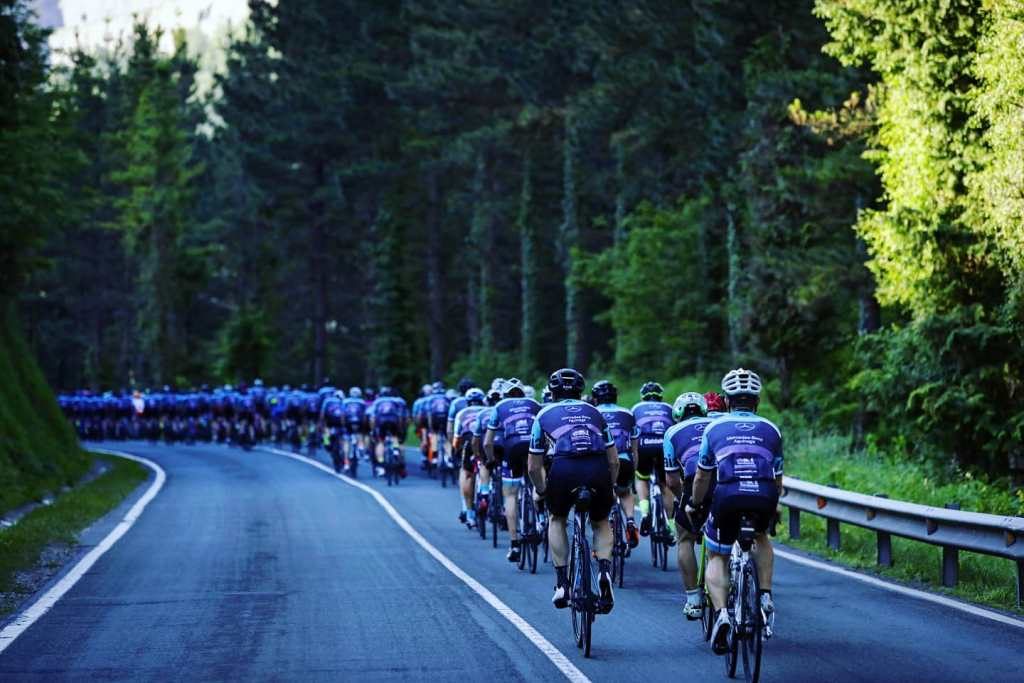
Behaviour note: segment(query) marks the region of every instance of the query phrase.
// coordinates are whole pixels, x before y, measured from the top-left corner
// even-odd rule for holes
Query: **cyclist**
[[[677,536],[677,559],[686,595],[684,613],[688,620],[700,619],[703,607],[703,596],[698,584],[696,559],[694,551],[694,543],[700,531],[704,509],[695,514],[693,520],[687,515],[685,506],[690,503],[697,466],[697,459],[704,430],[713,419],[707,416],[707,402],[700,393],[688,392],[680,395],[673,404],[673,419],[677,422],[665,432],[663,448],[667,484],[680,502],[675,517]]]
[[[634,518],[635,510],[635,502],[632,489],[634,480],[638,433],[632,412],[617,404],[618,388],[609,380],[601,380],[594,384],[591,393],[597,403],[597,407],[605,419],[616,445],[619,459],[619,468],[616,483],[615,492],[619,499],[626,519],[628,544],[630,548],[636,548],[639,543],[639,535]]]
[[[496,433],[493,438],[492,449],[493,462],[489,461],[483,450],[483,442],[489,421],[495,407],[502,397],[500,389],[495,387],[493,382],[492,387],[485,396],[486,407],[478,413],[473,429],[472,450],[477,460],[478,494],[482,496],[490,495],[491,471],[504,457],[503,433]]]
[[[403,399],[397,396],[392,388],[388,386],[382,386],[378,392],[378,396],[368,409],[369,424],[376,443],[375,448],[375,460],[379,467],[383,463],[384,445],[386,438],[393,435],[400,444],[404,438],[408,416],[406,403]],[[383,475],[382,469],[377,473]]]
[[[449,443],[454,444],[456,435],[455,431],[456,417],[458,413],[468,405],[466,395],[468,391],[476,386],[476,382],[464,376],[457,384],[457,396],[452,399],[449,406],[446,431]],[[455,453],[454,447],[452,452]]]
[[[723,397],[715,391],[709,391],[703,395],[707,408],[707,417],[716,419],[726,413],[727,409]]]
[[[608,614],[614,606],[611,575],[612,532],[607,518],[613,503],[613,485],[616,480],[619,459],[614,441],[600,412],[581,400],[586,381],[576,369],[564,368],[552,373],[548,384],[555,402],[543,407],[534,420],[531,435],[528,468],[538,502],[545,501],[549,512],[549,544],[556,572],[556,585],[552,601],[556,608],[565,608],[569,605],[570,591],[567,569],[568,545],[566,526],[567,518],[574,501],[574,492],[583,486],[592,489],[590,516],[594,532],[594,548],[599,567],[599,594],[598,614]],[[553,461],[549,474],[544,471],[544,457],[550,444],[553,451]]]
[[[717,419],[705,428],[700,447],[691,503],[685,509],[692,518],[706,500],[710,500],[710,513],[704,527],[704,541],[710,554],[706,572],[706,581],[716,613],[711,637],[714,653],[723,655],[728,651],[729,617],[725,608],[729,587],[728,559],[738,535],[741,513],[752,517],[756,534],[753,554],[757,569],[761,593],[759,600],[761,608],[767,615],[775,611],[772,597],[773,551],[766,532],[774,514],[782,488],[783,452],[781,433],[772,422],[756,414],[762,385],[759,376],[752,371],[740,368],[727,372],[721,382],[729,413]],[[717,474],[717,483],[713,493],[709,495],[711,481]]]
[[[484,410],[486,397],[483,391],[477,388],[470,388],[466,393],[465,398],[467,405],[456,414],[454,421],[452,445],[454,452],[458,454],[461,461],[460,472],[460,490],[462,497],[462,510],[459,516],[460,522],[465,523],[472,528],[475,524],[474,487],[474,459],[472,449],[475,423],[480,412]]]
[[[540,410],[540,405],[535,401],[525,397],[524,385],[516,378],[509,378],[504,384],[501,399],[489,415],[483,446],[489,462],[498,462],[494,455],[494,445],[497,433],[501,431],[503,448],[502,471],[502,489],[506,519],[511,539],[507,559],[511,562],[518,562],[520,558],[520,544],[516,521],[519,515],[518,490],[526,470],[530,439],[534,418]]]
[[[424,409],[424,405],[428,401],[432,391],[432,386],[429,384],[424,384],[421,388],[421,395],[414,400],[411,411],[412,417],[420,444],[420,450],[423,457],[426,458],[429,446],[427,424],[427,419]]]
[[[324,399],[318,423],[318,431],[322,436],[324,446],[330,455],[336,472],[341,472],[343,464],[343,458],[338,441],[345,426],[344,393],[339,389]]]
[[[348,463],[354,455],[351,451],[353,443],[361,450],[365,452],[367,445],[366,415],[367,407],[362,398],[362,391],[358,386],[349,388],[348,397],[342,401],[345,419],[345,429],[350,438],[344,442],[346,450],[343,455]]]
[[[658,382],[648,381],[641,388],[641,401],[632,407],[632,413],[635,419],[638,433],[638,442],[636,468],[636,480],[642,519],[639,533],[645,537],[650,533],[652,526],[650,507],[650,485],[653,474],[655,482],[661,489],[666,512],[673,510],[674,499],[671,490],[665,485],[663,447],[664,433],[672,423],[672,407],[662,401],[664,389]],[[668,525],[669,530],[674,537],[674,523],[670,518]]]
[[[447,446],[442,448],[443,452],[439,452],[439,447],[442,443],[442,436],[447,432],[447,423],[450,404],[445,392],[444,384],[438,380],[432,386],[432,393],[423,406],[427,421],[428,435],[430,443],[425,465],[429,466],[433,464],[435,457],[443,458],[448,457]]]

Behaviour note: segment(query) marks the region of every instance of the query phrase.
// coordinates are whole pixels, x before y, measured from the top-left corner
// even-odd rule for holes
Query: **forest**
[[[249,20],[224,47],[227,60],[209,89],[197,87],[198,61],[182,33],[166,51],[161,27],[138,24],[130,38],[104,49],[53,55],[24,0],[0,0],[0,302],[12,307],[51,387],[98,389],[261,379],[268,383],[394,384],[409,392],[430,378],[514,374],[534,378],[564,364],[625,378],[712,376],[735,364],[752,366],[768,379],[774,406],[818,429],[853,435],[852,442],[1002,475],[1023,455],[1024,273],[1024,7],[1000,0],[561,0],[252,0]]]

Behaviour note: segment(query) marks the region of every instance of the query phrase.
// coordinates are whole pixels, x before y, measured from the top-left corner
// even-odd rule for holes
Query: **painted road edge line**
[[[590,682],[589,678],[580,670],[560,651],[538,631],[487,588],[459,567],[417,531],[380,492],[347,476],[337,473],[330,467],[312,459],[286,451],[270,448],[260,449],[278,454],[317,468],[334,477],[372,496],[396,523],[404,531],[420,546],[446,569],[464,583],[517,629],[569,680],[578,683]]]
[[[849,569],[782,550],[776,546],[773,551],[775,555],[794,563],[821,570],[830,572],[896,593],[931,602],[976,616],[1019,628],[1024,629],[1024,621],[981,607],[946,597],[894,583]]]
[[[23,633],[54,606],[125,533],[132,527],[148,504],[152,501],[162,488],[166,480],[166,473],[159,465],[148,459],[122,452],[94,448],[93,451],[139,462],[155,472],[155,477],[143,496],[136,501],[117,525],[65,575],[31,605],[0,631],[0,654]]]

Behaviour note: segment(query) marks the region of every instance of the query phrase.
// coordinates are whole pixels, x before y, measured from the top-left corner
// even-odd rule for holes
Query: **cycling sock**
[[[520,547],[521,544],[519,539],[511,539],[511,548],[516,548]]]
[[[690,604],[699,605],[701,601],[700,596],[700,589],[695,589],[691,590],[687,589],[686,592],[687,603]]]
[[[642,516],[646,516],[650,514],[650,501],[646,499],[640,501],[639,506]]]
[[[598,561],[600,573],[609,574],[611,573],[611,564],[610,560],[604,559],[599,559]]]
[[[556,579],[559,586],[563,586],[568,584],[567,571],[567,566],[555,566],[556,575]]]
[[[771,596],[772,594],[772,590],[770,589],[760,589],[759,592],[760,595],[767,595]]]

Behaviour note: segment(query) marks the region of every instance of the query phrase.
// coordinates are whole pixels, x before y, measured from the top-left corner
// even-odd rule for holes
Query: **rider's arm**
[[[483,438],[483,450],[486,454],[487,462],[492,462],[494,458],[494,449],[495,431],[489,428],[488,428]]]
[[[455,423],[454,419],[449,419],[447,422],[447,433],[448,441],[454,443],[455,439]]]
[[[544,467],[544,459],[547,448],[547,441],[539,421],[535,417],[531,430],[527,470],[534,488],[538,495],[544,495],[546,491],[546,479]]]
[[[682,480],[679,469],[679,465],[675,458],[674,446],[670,438],[665,438],[663,444],[663,451],[664,467],[666,474],[666,483],[677,499],[682,497]]]
[[[609,468],[612,484],[614,485],[617,479],[619,467],[619,458],[617,449],[613,442],[606,446],[606,456]]]

